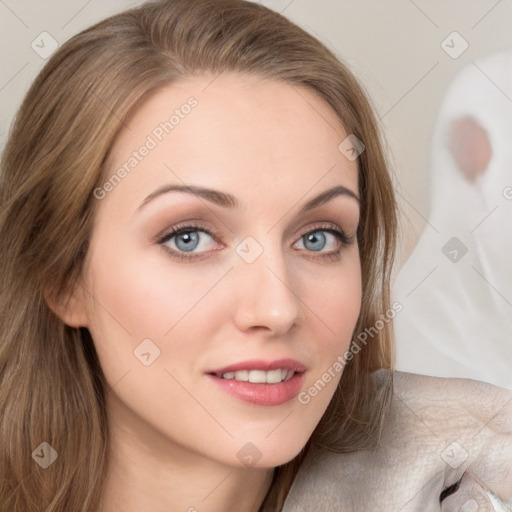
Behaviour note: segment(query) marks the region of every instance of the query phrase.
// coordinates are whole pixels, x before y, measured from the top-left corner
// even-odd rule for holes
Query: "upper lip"
[[[212,370],[206,373],[221,375],[225,373],[247,370],[257,370],[268,371],[282,369],[291,370],[297,372],[302,372],[306,371],[307,367],[299,361],[288,358],[286,359],[282,359],[270,361],[260,360],[262,359],[254,360],[250,360],[237,363],[221,368]]]

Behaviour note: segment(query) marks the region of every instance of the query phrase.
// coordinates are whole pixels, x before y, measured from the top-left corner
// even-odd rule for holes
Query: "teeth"
[[[253,370],[249,372],[249,382],[256,383],[266,383],[266,378],[267,376],[265,371],[255,370]]]
[[[249,372],[245,370],[243,371],[236,371],[234,377],[235,380],[242,381],[248,381],[249,379]]]
[[[289,380],[296,373],[292,370],[280,369],[268,371],[257,370],[229,372],[222,374],[222,378],[230,380],[234,380],[255,383],[278,383]]]
[[[262,372],[264,377],[262,378],[264,378],[263,382],[270,383],[278,383],[282,381],[282,371],[278,369],[266,372]]]

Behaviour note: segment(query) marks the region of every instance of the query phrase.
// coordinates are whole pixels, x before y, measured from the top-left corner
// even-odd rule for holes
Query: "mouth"
[[[270,362],[258,360],[247,361],[209,372],[206,375],[215,382],[222,390],[239,399],[259,406],[271,406],[280,405],[293,399],[300,391],[303,385],[305,373],[307,369],[305,365],[295,360],[289,359],[284,359]]]

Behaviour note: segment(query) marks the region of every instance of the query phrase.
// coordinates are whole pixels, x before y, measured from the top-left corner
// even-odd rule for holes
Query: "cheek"
[[[298,397],[298,401],[308,410],[306,414],[319,420],[333,396],[347,360],[348,351],[360,313],[361,307],[362,290],[360,265],[358,252],[354,251],[350,260],[338,273],[332,275],[330,279],[323,279],[321,288],[312,286],[311,283],[307,283],[308,288],[317,292],[308,294],[308,305],[313,316],[311,322],[317,325],[315,339],[316,345],[317,363],[309,374],[304,387],[304,393]]]
[[[307,290],[308,306],[311,311],[321,322],[325,335],[320,338],[325,344],[324,348],[330,351],[331,356],[341,350],[345,350],[349,343],[360,313],[362,293],[360,261],[356,246],[351,251],[344,264],[336,271],[322,277],[315,286],[315,281],[310,279],[303,284]]]
[[[324,322],[326,331],[333,336],[332,341],[345,339],[348,333],[350,335],[360,313],[361,297],[361,284],[359,272],[355,271],[351,273],[347,271],[342,273],[338,276],[334,276],[329,280],[324,281],[321,288],[312,286],[312,291],[308,293],[311,306],[312,313],[317,315]]]
[[[104,248],[97,252],[92,251],[88,285],[90,293],[89,312],[89,327],[105,374],[115,381],[130,369],[140,367],[140,362],[134,353],[146,346],[152,348],[158,356],[154,365],[172,369],[176,366],[181,366],[180,372],[187,373],[204,345],[209,325],[211,330],[220,317],[219,313],[222,303],[213,293],[209,293],[228,268],[202,268],[198,279],[198,271],[182,269],[160,250],[152,251],[150,256],[137,247],[132,247],[128,250],[116,251],[114,245],[98,239],[97,246]]]

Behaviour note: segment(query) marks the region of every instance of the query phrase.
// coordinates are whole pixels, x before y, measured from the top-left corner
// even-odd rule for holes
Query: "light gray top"
[[[412,373],[394,371],[394,397],[379,446],[375,450],[350,453],[336,453],[312,446],[299,471],[284,505],[283,512],[337,511],[354,512],[368,511],[401,512],[459,511],[464,512],[512,512],[512,391],[473,379],[431,377]],[[380,382],[389,377],[389,370],[380,370],[372,375]],[[459,482],[455,491],[439,502],[442,491]]]

